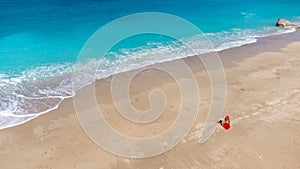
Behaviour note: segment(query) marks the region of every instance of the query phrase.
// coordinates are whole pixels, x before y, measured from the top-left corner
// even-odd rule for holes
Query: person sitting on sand
[[[226,130],[230,129],[230,117],[227,115],[226,117],[219,120],[218,123],[220,123],[222,127]]]

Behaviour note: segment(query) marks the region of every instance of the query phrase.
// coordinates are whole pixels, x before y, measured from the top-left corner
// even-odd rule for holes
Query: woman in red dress
[[[224,119],[220,119],[218,123],[220,123],[222,127],[226,130],[230,129],[230,117],[227,115]]]

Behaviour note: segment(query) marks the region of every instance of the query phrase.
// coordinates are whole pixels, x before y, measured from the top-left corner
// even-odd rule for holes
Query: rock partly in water
[[[297,25],[292,23],[286,19],[284,18],[279,18],[277,21],[276,26],[284,28],[293,28],[300,29],[300,25]]]

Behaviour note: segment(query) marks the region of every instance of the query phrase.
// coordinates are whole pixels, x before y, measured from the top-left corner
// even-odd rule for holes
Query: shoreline
[[[57,109],[17,126],[0,130],[0,162],[4,168],[108,168],[116,169],[121,168],[189,168],[193,167],[206,168],[274,168],[296,168],[300,166],[297,158],[300,154],[300,132],[296,129],[300,128],[299,104],[300,94],[298,81],[300,80],[298,76],[300,61],[299,57],[293,55],[300,52],[300,35],[299,31],[289,39],[285,36],[272,37],[260,40],[256,43],[226,50],[219,53],[225,68],[228,91],[226,106],[224,112],[232,117],[232,129],[226,133],[219,127],[206,144],[199,144],[197,140],[202,123],[209,108],[210,98],[210,86],[207,75],[197,57],[191,57],[183,59],[190,67],[196,78],[200,89],[202,104],[196,123],[184,141],[166,153],[152,158],[138,160],[118,157],[107,152],[96,145],[87,136],[79,124],[73,105],[73,98],[65,99]],[[97,96],[105,96],[105,98],[97,97],[98,104],[103,110],[103,114],[113,128],[127,135],[134,137],[144,137],[161,133],[169,127],[176,118],[176,111],[180,102],[179,94],[173,80],[167,74],[151,71],[145,73],[133,81],[130,96],[134,106],[139,109],[144,110],[149,107],[148,95],[151,90],[158,86],[164,90],[168,98],[167,110],[157,121],[149,126],[131,124],[118,115],[114,107],[109,90],[110,77],[95,82]],[[84,94],[88,86],[78,91]]]
[[[300,37],[300,31],[295,31],[295,32],[283,34],[269,36],[265,37],[261,37],[257,38],[257,42],[256,43],[246,44],[241,46],[223,50],[219,52],[220,57],[223,63],[223,65],[228,66],[232,66],[233,62],[241,62],[245,59],[252,56],[262,52],[278,52],[280,49],[293,42],[299,41]],[[232,53],[238,53],[238,54],[238,58],[234,56],[237,55]]]
[[[277,51],[289,43],[293,42],[298,40],[300,36],[300,31],[296,31],[291,33],[286,33],[256,38],[258,42],[248,44],[244,44],[244,45],[222,50],[217,52],[223,64],[224,68],[233,66],[237,62],[241,62],[245,59],[254,55],[260,52],[269,51]],[[193,73],[205,70],[204,68],[197,58],[199,56],[189,56],[182,59],[187,63],[191,63],[195,62],[202,66],[201,69],[195,68],[192,67]],[[35,118],[37,118],[42,115],[49,113],[52,111],[57,109],[64,100],[75,97],[76,96],[65,97],[57,106],[45,111],[42,113],[38,113],[37,117],[33,117],[33,118],[19,124],[7,127],[8,128],[14,127],[28,122]],[[159,64],[172,63],[180,58],[172,60],[153,64],[154,65]],[[111,75],[104,78],[98,79],[95,81],[100,81],[104,79],[109,79],[115,75]],[[137,69],[129,70],[117,74],[121,74],[125,72],[142,69],[138,68]],[[95,83],[94,81],[93,83],[81,88],[85,88]],[[206,55],[207,53],[198,55],[201,57],[201,55]],[[264,46],[264,49],[260,48],[260,46]],[[3,127],[0,131],[4,129]],[[192,64],[188,64],[189,66]],[[238,57],[235,56],[238,55]],[[145,66],[148,67],[150,66]]]

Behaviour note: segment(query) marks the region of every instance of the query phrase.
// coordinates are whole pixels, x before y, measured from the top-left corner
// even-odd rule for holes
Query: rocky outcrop
[[[300,25],[297,25],[292,23],[286,19],[284,18],[279,18],[277,21],[276,26],[284,28],[293,28],[300,29]]]

